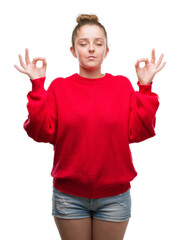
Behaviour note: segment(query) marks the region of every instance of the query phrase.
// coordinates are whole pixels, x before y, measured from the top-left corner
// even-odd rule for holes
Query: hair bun
[[[86,21],[94,21],[99,22],[99,20],[97,16],[95,15],[82,14],[78,16],[76,20],[78,24],[79,24]]]

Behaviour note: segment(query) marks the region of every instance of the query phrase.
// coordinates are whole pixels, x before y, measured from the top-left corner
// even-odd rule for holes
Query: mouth
[[[91,56],[89,56],[88,58],[89,60],[93,60],[97,57]]]

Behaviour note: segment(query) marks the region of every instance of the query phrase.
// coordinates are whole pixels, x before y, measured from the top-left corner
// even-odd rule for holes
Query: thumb
[[[43,66],[41,66],[46,68],[47,66],[46,58],[43,58]]]

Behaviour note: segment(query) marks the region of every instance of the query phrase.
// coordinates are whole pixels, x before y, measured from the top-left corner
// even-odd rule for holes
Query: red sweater
[[[130,182],[138,175],[133,165],[129,143],[140,142],[155,136],[155,125],[156,119],[155,115],[159,105],[159,98],[157,94],[152,92],[152,83],[149,85],[141,85],[137,82],[140,91],[135,91],[129,79],[120,75],[114,76],[108,73],[103,77],[92,79],[83,77],[76,73],[66,78],[57,78],[53,80],[47,90],[44,89],[44,85],[45,77],[32,80],[32,90],[27,94],[28,101],[27,108],[29,113],[28,118],[24,123],[24,128],[29,136],[37,142],[48,142],[54,145],[54,161],[51,175],[53,178],[54,187],[61,191],[69,194],[92,199],[107,197],[123,193],[131,187]]]

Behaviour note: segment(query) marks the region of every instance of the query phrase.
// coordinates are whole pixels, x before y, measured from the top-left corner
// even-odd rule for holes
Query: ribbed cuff
[[[151,84],[144,85],[140,84],[139,80],[137,83],[137,84],[139,87],[139,92],[147,94],[147,93],[151,93],[152,91],[152,83],[154,82],[151,82]]]
[[[34,79],[30,79],[30,80],[32,84],[32,91],[35,91],[33,92],[38,91],[44,89],[44,85],[45,79],[47,77],[42,77],[40,78]]]

